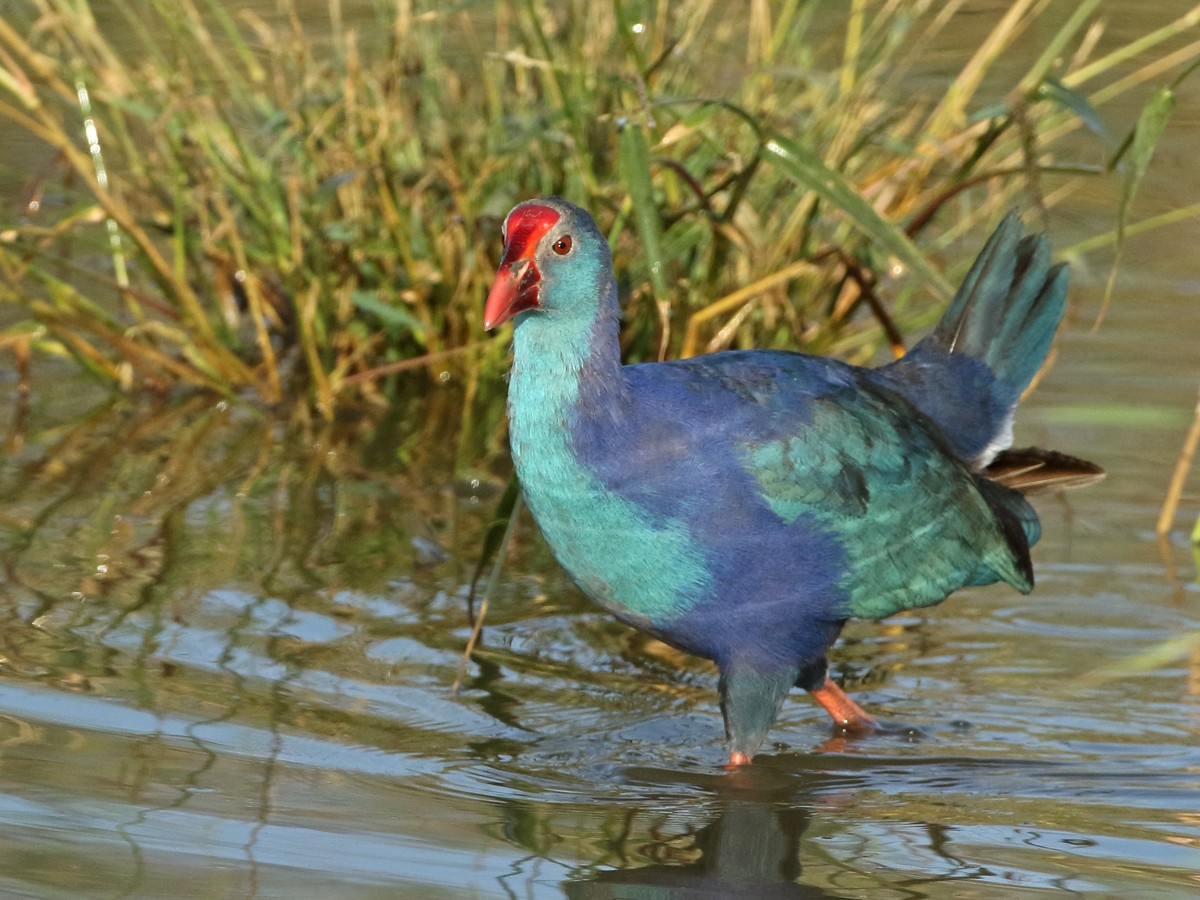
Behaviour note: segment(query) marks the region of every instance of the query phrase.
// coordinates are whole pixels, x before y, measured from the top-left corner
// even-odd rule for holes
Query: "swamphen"
[[[1014,486],[1087,483],[1103,473],[1089,463],[1040,450],[1006,452],[1016,403],[1045,358],[1064,308],[1068,273],[1052,263],[1044,236],[1021,236],[1020,222],[1011,214],[991,237],[935,331],[897,362],[870,370],[827,358],[787,352],[731,351],[678,361],[622,366],[618,343],[619,306],[610,248],[589,213],[556,197],[521,203],[504,220],[504,256],[485,305],[487,330],[514,318],[514,357],[508,400],[512,456],[529,507],[557,559],[583,591],[620,619],[678,648],[715,661],[732,766],[745,764],[759,748],[793,684],[805,688],[846,731],[871,729],[874,721],[828,677],[826,655],[848,617],[875,618],[939,603],[959,587],[1004,581],[1024,593],[1034,586],[1029,548],[1039,538],[1039,518]]]

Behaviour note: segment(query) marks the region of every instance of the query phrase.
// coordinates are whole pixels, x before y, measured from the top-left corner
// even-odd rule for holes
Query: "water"
[[[433,387],[429,406],[326,431],[290,429],[203,397],[145,409],[106,400],[58,369],[39,379],[33,408],[21,410],[5,374],[0,490],[0,896],[65,897],[1016,897],[1062,891],[1121,897],[1192,897],[1200,890],[1200,653],[1109,681],[1088,673],[1197,628],[1200,591],[1185,535],[1197,512],[1196,473],[1168,545],[1156,542],[1153,525],[1195,401],[1200,355],[1195,222],[1131,242],[1107,324],[1093,335],[1107,261],[1091,257],[1073,271],[1074,320],[1062,336],[1058,363],[1020,414],[1016,440],[1078,452],[1108,467],[1110,479],[1091,490],[1038,500],[1046,536],[1035,552],[1039,588],[1026,598],[1001,588],[964,591],[937,609],[849,628],[833,667],[858,701],[909,731],[848,742],[831,737],[825,714],[797,693],[752,768],[725,774],[713,669],[634,634],[588,605],[558,570],[528,523],[519,533],[479,652],[460,695],[450,693],[467,636],[466,587],[501,484],[483,474],[457,475],[445,414],[462,400],[453,379]],[[1180,96],[1180,120],[1137,204],[1143,216],[1200,195],[1190,169],[1200,91]],[[1081,195],[1055,215],[1056,242],[1069,245],[1111,214],[1113,197]]]

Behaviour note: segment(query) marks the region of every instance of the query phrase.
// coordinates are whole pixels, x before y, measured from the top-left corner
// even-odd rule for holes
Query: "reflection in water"
[[[637,769],[628,773],[630,780],[678,788],[683,778],[710,794],[708,823],[678,836],[662,836],[637,848],[636,855],[656,861],[628,868],[604,869],[586,878],[565,883],[565,894],[574,900],[600,900],[604,898],[636,898],[642,900],[688,900],[692,898],[824,898],[838,895],[801,883],[800,840],[809,823],[811,794],[821,779],[817,776],[799,782],[765,767],[750,767],[727,775],[687,777],[678,772]],[[628,831],[618,839],[613,850],[624,859],[634,855],[633,848],[623,847]]]
[[[409,478],[361,468],[375,440],[393,424],[385,419],[296,434],[252,412],[198,397],[133,411],[119,404],[88,413],[70,425],[45,428],[32,421],[22,398],[5,436],[0,483],[0,686],[42,683],[146,713],[150,719],[110,726],[104,713],[78,718],[83,737],[65,744],[89,761],[85,772],[71,765],[46,769],[44,713],[0,715],[0,801],[36,790],[63,791],[62,802],[112,792],[108,822],[94,824],[121,842],[93,878],[118,896],[155,895],[161,875],[162,834],[162,822],[211,813],[213,791],[230,796],[238,811],[221,840],[242,858],[240,883],[251,897],[260,891],[260,847],[278,818],[278,779],[285,732],[345,733],[348,717],[336,701],[318,700],[314,714],[298,696],[355,694],[354,680],[389,671],[403,675],[405,664],[373,664],[353,637],[358,626],[383,638],[421,633],[424,645],[455,654],[462,642],[450,627],[430,642],[423,634],[445,617],[461,617],[452,562],[438,544],[447,532],[470,542],[477,530],[456,507],[484,504]],[[225,724],[251,725],[257,735],[234,784],[229,783],[229,744],[214,738]],[[427,475],[454,470],[445,442],[426,440],[408,455]],[[29,869],[3,852],[0,868],[16,874]],[[373,718],[361,702],[357,731]],[[39,775],[30,782],[16,773],[32,765]],[[442,586],[450,587],[444,602],[431,601]],[[173,849],[187,852],[191,842],[182,839]],[[379,691],[396,692],[385,676]],[[392,732],[395,719],[373,730]]]

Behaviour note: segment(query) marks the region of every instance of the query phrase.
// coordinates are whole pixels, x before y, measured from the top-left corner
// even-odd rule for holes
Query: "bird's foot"
[[[866,734],[879,730],[879,723],[848,696],[837,684],[827,677],[824,685],[810,691],[811,695],[826,711],[834,721],[836,727],[842,734]]]

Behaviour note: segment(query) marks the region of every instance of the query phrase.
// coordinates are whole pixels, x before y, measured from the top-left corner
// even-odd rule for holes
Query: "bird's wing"
[[[745,467],[754,477],[766,502],[783,522],[817,521],[833,532],[848,558],[845,583],[853,615],[877,619],[904,609],[936,604],[960,586],[1004,580],[1025,591],[1033,585],[1026,538],[1015,521],[982,488],[982,482],[944,446],[936,431],[906,404],[897,405],[897,398],[865,388],[850,406],[819,398],[812,403],[807,423],[779,437],[745,443]]]
[[[864,377],[865,370],[826,359],[797,354],[752,352],[716,355],[654,368],[643,389],[642,424],[625,436],[641,470],[627,485],[659,505],[699,520],[706,541],[714,541],[731,519],[780,537],[780,529],[810,533],[816,528],[833,535],[844,556],[841,591],[848,599],[848,614],[871,619],[938,602],[959,586],[1004,580],[1025,591],[1032,586],[1027,539],[1018,520],[1034,513],[1018,498],[984,487],[945,443],[936,427],[900,396]],[[753,504],[763,514],[751,522],[737,505]]]

